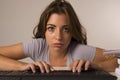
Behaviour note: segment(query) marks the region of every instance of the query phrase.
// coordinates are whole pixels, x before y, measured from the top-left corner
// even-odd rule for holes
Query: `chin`
[[[55,52],[56,51],[60,51],[64,49],[59,47],[58,47],[54,47]]]

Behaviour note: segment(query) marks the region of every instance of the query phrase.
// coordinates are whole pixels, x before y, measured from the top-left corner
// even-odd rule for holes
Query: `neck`
[[[55,51],[50,49],[50,64],[55,67],[56,67],[60,66],[58,67],[62,66],[60,67],[66,66],[67,60],[67,55],[66,57],[67,51],[68,50],[60,51]]]
[[[57,51],[50,49],[50,56],[57,59],[64,58],[66,57],[67,51],[68,50],[61,51]]]

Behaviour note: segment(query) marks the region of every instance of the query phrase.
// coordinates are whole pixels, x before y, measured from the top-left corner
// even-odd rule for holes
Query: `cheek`
[[[68,43],[68,45],[71,41],[72,37],[70,36],[66,36],[65,39],[66,43]]]
[[[66,40],[70,41],[72,37],[70,34],[68,34],[64,36],[66,39]]]
[[[46,39],[53,39],[51,38],[55,35],[53,33],[47,32],[45,34]]]
[[[47,32],[46,31],[45,36],[46,40],[48,44],[50,44],[53,37],[53,34],[51,34]]]
[[[50,38],[47,32],[45,34],[45,38],[48,44],[49,44],[49,38]]]

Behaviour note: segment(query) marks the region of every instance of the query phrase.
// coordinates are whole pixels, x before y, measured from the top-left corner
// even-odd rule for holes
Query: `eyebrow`
[[[54,24],[46,24],[49,25],[56,27]],[[68,25],[63,25],[63,27],[68,27]]]
[[[56,27],[54,24],[46,24],[49,25]]]

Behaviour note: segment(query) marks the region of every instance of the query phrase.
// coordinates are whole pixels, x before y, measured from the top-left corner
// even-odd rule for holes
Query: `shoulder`
[[[23,45],[32,45],[30,46],[35,45],[40,45],[46,43],[45,39],[39,38],[37,39],[31,39],[33,40],[23,42]]]
[[[75,50],[82,51],[87,51],[88,52],[90,50],[95,50],[96,52],[96,47],[88,45],[81,44],[76,42],[71,42],[70,46],[70,50],[73,51],[77,51]]]
[[[84,45],[76,42],[72,42],[69,49],[70,49],[71,55],[72,53],[73,58],[77,59],[81,59],[88,60],[92,61],[96,53],[96,47],[95,47],[88,45]]]
[[[39,39],[34,39],[30,41],[23,42],[23,48],[27,50],[32,50],[36,51],[37,50],[38,51],[44,49],[46,46],[47,48],[47,45],[46,40],[42,38],[37,38]]]
[[[23,49],[26,56],[32,56],[30,55],[34,56],[32,55],[39,54],[41,50],[42,53],[46,48],[46,44],[47,46],[46,41],[47,40],[40,38],[38,39],[34,39],[30,41],[23,42]],[[34,53],[35,53],[36,54],[34,54]]]

